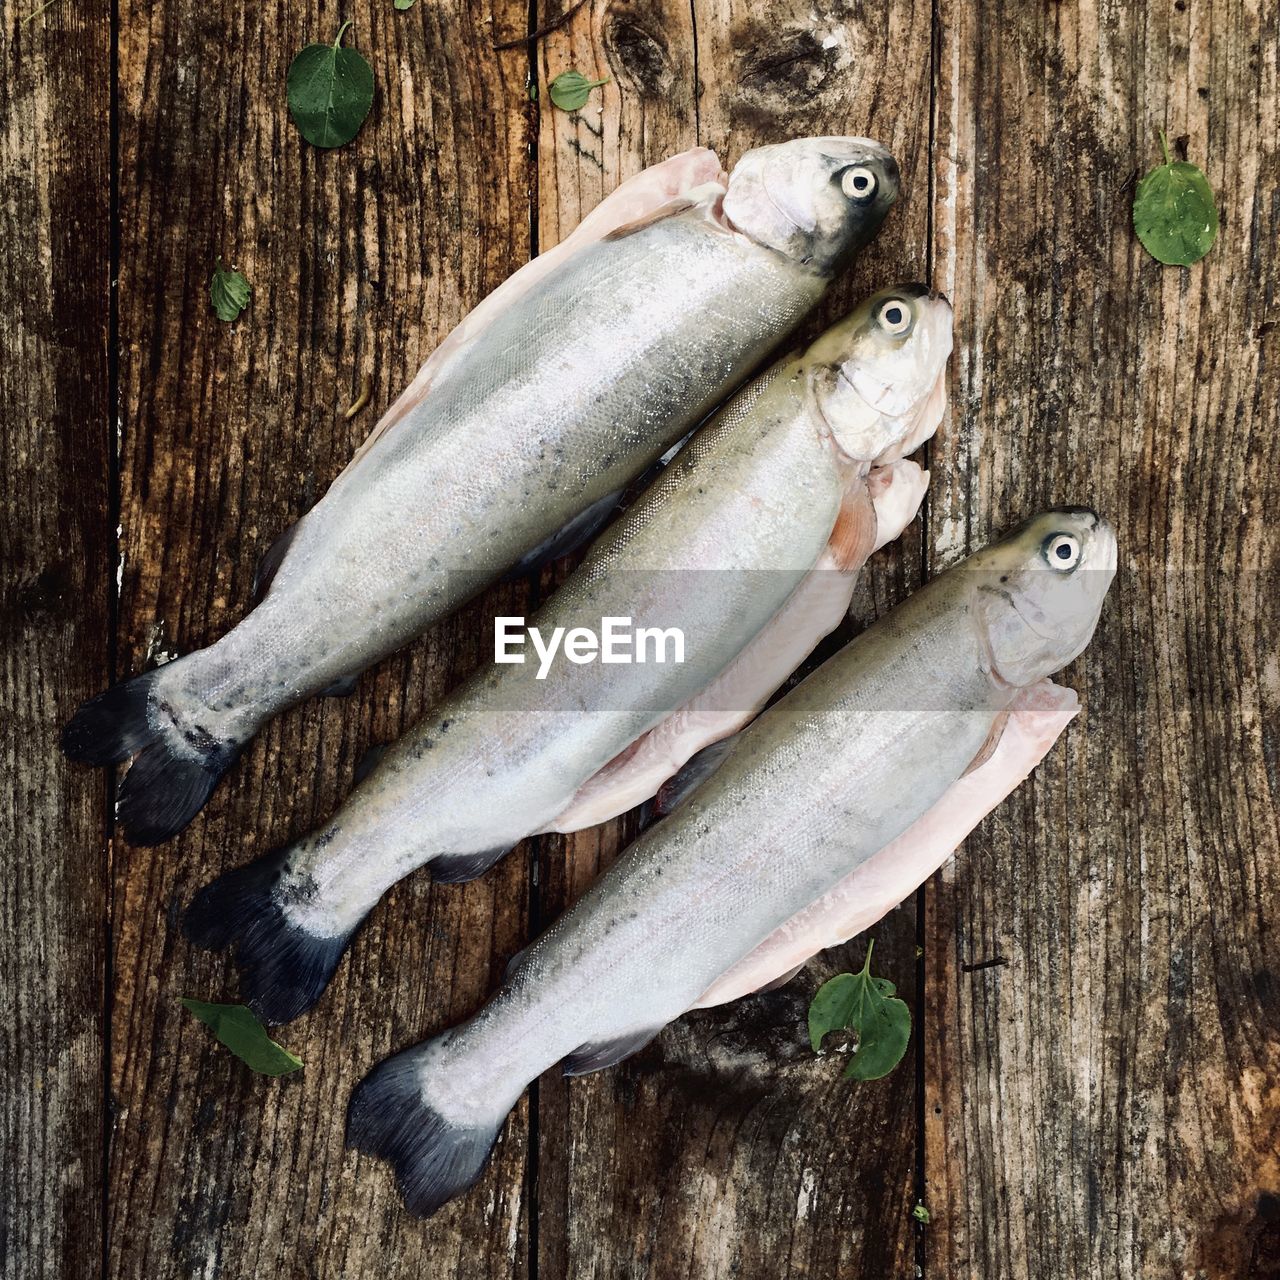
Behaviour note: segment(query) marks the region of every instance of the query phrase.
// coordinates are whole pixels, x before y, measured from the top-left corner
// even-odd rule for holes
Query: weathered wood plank
[[[1277,812],[1277,545],[1273,530],[1280,445],[1276,243],[1280,230],[1276,7],[1249,0],[1219,6],[942,4],[938,107],[937,278],[958,305],[954,428],[935,445],[932,543],[939,566],[1048,501],[1091,502],[1119,525],[1122,568],[1094,644],[1069,674],[1085,710],[1035,778],[974,838],[932,891],[927,924],[927,1276],[1232,1277],[1279,1275],[1280,1004],[1273,908],[1280,882]],[[1184,135],[1221,197],[1226,219],[1218,247],[1191,270],[1160,268],[1138,246],[1130,230],[1131,176],[1154,162],[1157,128]],[[963,965],[997,956],[1007,965],[967,973]]]
[[[121,4],[122,221],[121,330],[123,539],[122,668],[139,671],[160,649],[181,651],[212,641],[248,608],[254,563],[276,533],[308,509],[441,336],[530,253],[526,51],[493,54],[492,40],[527,29],[523,3],[423,3],[402,14],[379,2],[339,13],[315,4],[272,9],[172,0],[157,4]],[[279,1036],[306,1060],[305,1072],[278,1083],[251,1076],[177,1006],[180,995],[235,998],[230,966],[190,949],[177,931],[177,912],[204,880],[312,827],[347,792],[355,764],[370,741],[389,739],[481,657],[486,632],[473,609],[367,675],[353,699],[309,703],[268,728],[189,832],[161,850],[117,849],[113,1092],[120,1110],[111,1159],[110,1273],[123,1277],[291,1275],[524,1275],[528,1251],[524,1112],[518,1113],[500,1147],[488,1191],[423,1225],[406,1216],[385,1169],[342,1150],[349,1090],[376,1059],[475,1008],[524,934],[529,892],[525,865],[515,858],[474,886],[430,893],[424,878],[401,886],[376,915],[320,1009]],[[373,114],[352,146],[328,154],[305,146],[288,119],[282,90],[289,60],[305,43],[329,39],[346,16],[356,18],[349,38],[374,66],[378,89]],[[234,327],[218,323],[207,307],[207,276],[216,253],[241,266],[255,290],[251,307]],[[341,413],[367,373],[374,386],[372,407],[350,424]]]
[[[853,1090],[839,1078],[837,1064],[814,1062],[803,1026],[807,1001],[818,983],[861,953],[861,943],[847,955],[833,954],[784,991],[683,1019],[639,1055],[611,1071],[568,1082],[551,1072],[535,1085],[538,1151],[538,1271],[556,1277],[882,1276],[908,1273],[915,1247],[910,1221],[916,1154],[915,1083],[910,1061],[891,1080]],[[809,328],[815,330],[876,283],[924,274],[927,249],[930,14],[904,3],[867,12],[839,3],[814,24],[810,8],[784,1],[766,12],[723,4],[686,6],[633,2],[591,5],[541,45],[540,87],[569,66],[613,80],[577,117],[543,108],[539,160],[539,224],[545,249],[622,178],[671,152],[703,142],[730,163],[753,145],[806,133],[871,133],[892,145],[906,171],[906,198],[872,251]],[[543,841],[538,923],[547,924],[612,860],[634,832],[633,820],[563,840]],[[878,954],[909,991],[914,984],[915,918],[907,909],[880,929]],[[858,603],[865,617],[888,605],[918,573],[918,555],[884,559]]]
[[[0,31],[4,72],[0,79],[0,333],[0,403],[4,425],[0,456],[0,961],[0,1251],[0,1273],[15,1280],[97,1271],[101,1256],[103,988],[106,956],[106,893],[103,780],[66,764],[57,749],[57,730],[76,704],[107,679],[110,534],[108,475],[110,424],[106,354],[109,328],[109,31],[101,11],[66,5],[24,22],[36,5],[5,3]]]

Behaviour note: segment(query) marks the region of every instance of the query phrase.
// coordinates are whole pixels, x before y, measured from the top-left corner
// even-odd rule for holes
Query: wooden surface
[[[6,0],[0,108],[3,260],[0,732],[3,802],[0,1258],[5,1277],[715,1277],[1280,1277],[1280,947],[1275,930],[1280,689],[1275,514],[1280,497],[1280,109],[1275,5],[966,3],[592,0],[535,48],[490,49],[556,16],[509,0],[248,7],[223,0],[119,0],[115,10],[61,1],[30,23]],[[280,1035],[309,1065],[281,1083],[250,1076],[178,1007],[179,996],[232,997],[232,974],[179,938],[176,912],[209,876],[306,830],[337,805],[367,744],[393,737],[482,656],[485,617],[524,610],[563,577],[564,565],[494,592],[364,678],[353,698],[308,703],[268,727],[186,835],[157,851],[105,843],[111,783],[60,761],[55,729],[87,692],[220,635],[246,609],[257,555],[319,495],[435,343],[485,293],[642,165],[700,140],[731,161],[753,144],[800,132],[870,132],[892,145],[904,168],[905,201],[823,315],[878,284],[925,275],[957,305],[952,414],[927,452],[935,483],[926,516],[858,594],[862,621],[1011,521],[1050,501],[1090,501],[1120,526],[1121,573],[1093,647],[1068,673],[1086,708],[1047,763],[922,896],[875,929],[878,961],[912,1000],[917,1025],[908,1061],[887,1081],[853,1087],[807,1051],[802,1014],[819,980],[862,959],[858,940],[779,992],[687,1018],[617,1070],[570,1082],[545,1076],[516,1110],[477,1191],[424,1225],[403,1215],[384,1169],[341,1149],[346,1096],[374,1060],[468,1013],[494,984],[506,959],[614,856],[634,824],[531,842],[475,884],[437,889],[415,877],[388,896],[318,1010]],[[1133,241],[1128,203],[1161,126],[1187,143],[1222,198],[1223,237],[1201,267],[1162,270]],[[347,18],[379,81],[374,113],[352,146],[329,154],[302,146],[283,109],[282,79],[291,55]],[[256,292],[240,323],[225,327],[207,309],[206,279],[215,254],[242,267]],[[577,117],[550,108],[545,86],[568,65],[612,80]],[[340,414],[368,374],[374,403],[350,424]]]
[[[109,896],[102,779],[69,766],[54,748],[54,726],[110,674],[111,627],[110,574],[109,243],[109,40],[106,28],[70,7],[60,29],[16,25],[6,5],[0,83],[0,298],[0,396],[4,433],[0,464],[0,1005],[0,1275],[75,1275],[83,1257],[98,1268],[103,1238],[106,984]],[[65,115],[62,104],[78,98],[81,110]]]

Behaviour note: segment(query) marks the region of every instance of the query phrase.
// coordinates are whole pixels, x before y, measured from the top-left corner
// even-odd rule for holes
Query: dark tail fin
[[[135,757],[118,794],[117,816],[127,839],[137,845],[157,845],[180,832],[204,806],[215,785],[240,754],[241,744],[218,741],[198,728],[181,726],[170,708],[150,695],[162,667],[116,685],[83,704],[62,731],[62,749],[72,759],[98,765],[114,764]]]
[[[62,730],[61,743],[63,751],[70,759],[98,766],[104,766],[125,761],[148,745],[155,735],[148,721],[148,694],[156,673],[151,671],[117,684],[83,703]]]
[[[311,933],[290,920],[283,909],[285,887],[292,898],[302,892],[300,885],[286,882],[289,848],[270,853],[246,866],[226,873],[199,892],[184,915],[183,930],[195,945],[214,950],[234,948],[234,959],[240,974],[240,990],[245,1001],[266,1023],[285,1024],[313,1007],[325,990],[359,926],[342,935],[326,936]]]
[[[451,1121],[429,1104],[424,1089],[424,1058],[437,1042],[431,1041],[384,1060],[356,1087],[348,1110],[347,1145],[387,1161],[394,1168],[399,1189],[410,1211],[420,1217],[427,1217],[472,1186],[480,1177],[510,1108],[496,1105],[497,1114],[490,1123],[463,1125]]]

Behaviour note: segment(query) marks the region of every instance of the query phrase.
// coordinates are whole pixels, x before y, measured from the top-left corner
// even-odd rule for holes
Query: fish
[[[946,861],[976,826],[1024,781],[1048,753],[1081,708],[1076,692],[1047,679],[1017,692],[989,757],[955,781],[929,810],[902,833],[855,868],[822,897],[791,918],[714,982],[691,1007],[710,1008],[786,983],[821,950],[841,945],[871,926],[925,883]]]
[[[204,948],[234,949],[242,998],[265,1022],[288,1022],[315,1005],[364,919],[391,885],[425,864],[442,883],[474,879],[526,836],[548,827],[584,784],[631,743],[713,682],[812,578],[829,582],[846,604],[857,572],[878,540],[901,531],[924,495],[920,467],[897,456],[921,432],[920,406],[934,404],[951,348],[951,307],[923,285],[910,284],[878,292],[808,346],[757,377],[692,437],[660,477],[593,546],[580,566],[529,622],[543,636],[626,616],[637,631],[681,632],[683,661],[629,663],[487,664],[440,702],[385,753],[333,817],[306,837],[220,877],[197,895],[183,917],[187,938]],[[820,635],[790,624],[782,663],[771,650],[775,687],[804,655]]]
[[[532,1079],[559,1062],[570,1077],[610,1067],[636,1052],[768,938],[932,809],[975,759],[986,759],[1018,693],[1055,672],[1082,653],[1094,631],[1116,567],[1116,538],[1111,526],[1086,507],[1042,511],[1004,538],[933,579],[842,649],[737,735],[715,771],[662,820],[643,833],[564,915],[517,957],[495,995],[468,1020],[377,1065],[356,1088],[348,1108],[348,1145],[391,1163],[408,1210],[427,1216],[477,1181],[509,1112]]]
[[[359,673],[441,619],[539,547],[558,552],[557,536],[587,510],[621,491],[723,400],[803,320],[838,273],[874,234],[898,194],[899,173],[891,153],[870,139],[801,138],[746,152],[724,184],[713,178],[653,208],[666,183],[637,184],[612,209],[641,216],[621,226],[602,215],[568,253],[537,267],[431,359],[316,505],[273,544],[260,566],[258,605],[215,643],[117,685],[85,703],[63,729],[61,746],[69,758],[98,766],[132,761],[118,791],[117,817],[126,838],[137,845],[159,844],[187,826],[262,724],[308,696],[350,692]],[[711,165],[697,157],[675,170],[686,177]]]
[[[658,796],[661,809],[665,784],[680,775],[686,764],[729,738],[750,721],[821,640],[841,623],[849,611],[857,575],[841,568],[830,547],[781,608],[710,685],[634,741],[580,787],[567,809],[545,828],[549,832],[570,833],[598,825]],[[915,516],[928,485],[929,474],[914,463],[898,460],[874,468],[868,478],[877,515],[877,532],[873,552],[895,539]],[[939,421],[946,401],[933,399],[932,423]]]

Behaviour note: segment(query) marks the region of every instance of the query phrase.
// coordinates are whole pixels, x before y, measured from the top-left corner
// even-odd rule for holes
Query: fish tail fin
[[[176,663],[134,677],[116,685],[84,703],[62,730],[62,747],[68,758],[96,765],[111,765],[134,759],[119,789],[117,815],[127,839],[135,845],[159,845],[182,830],[203,807],[218,782],[239,756],[243,742],[218,740],[194,723],[181,721],[169,701],[155,697],[158,680],[169,677]]]
[[[355,1089],[348,1109],[347,1146],[387,1161],[394,1169],[399,1190],[410,1212],[420,1217],[429,1216],[471,1187],[479,1179],[514,1101],[495,1101],[482,1116],[469,1116],[464,1122],[444,1114],[430,1099],[442,1037],[389,1057],[372,1070]]]
[[[98,766],[105,766],[125,761],[149,744],[154,735],[148,719],[148,696],[157,673],[150,671],[114,685],[84,702],[61,730],[62,751],[72,760]]]
[[[285,888],[291,901],[305,895],[306,885],[288,877],[291,846],[270,853],[245,866],[226,873],[200,890],[183,915],[183,932],[193,944],[211,950],[233,949],[243,999],[265,1022],[278,1025],[290,1021],[311,1009],[322,995],[359,927],[359,922],[345,932],[329,935],[314,933],[289,916],[285,909]]]

